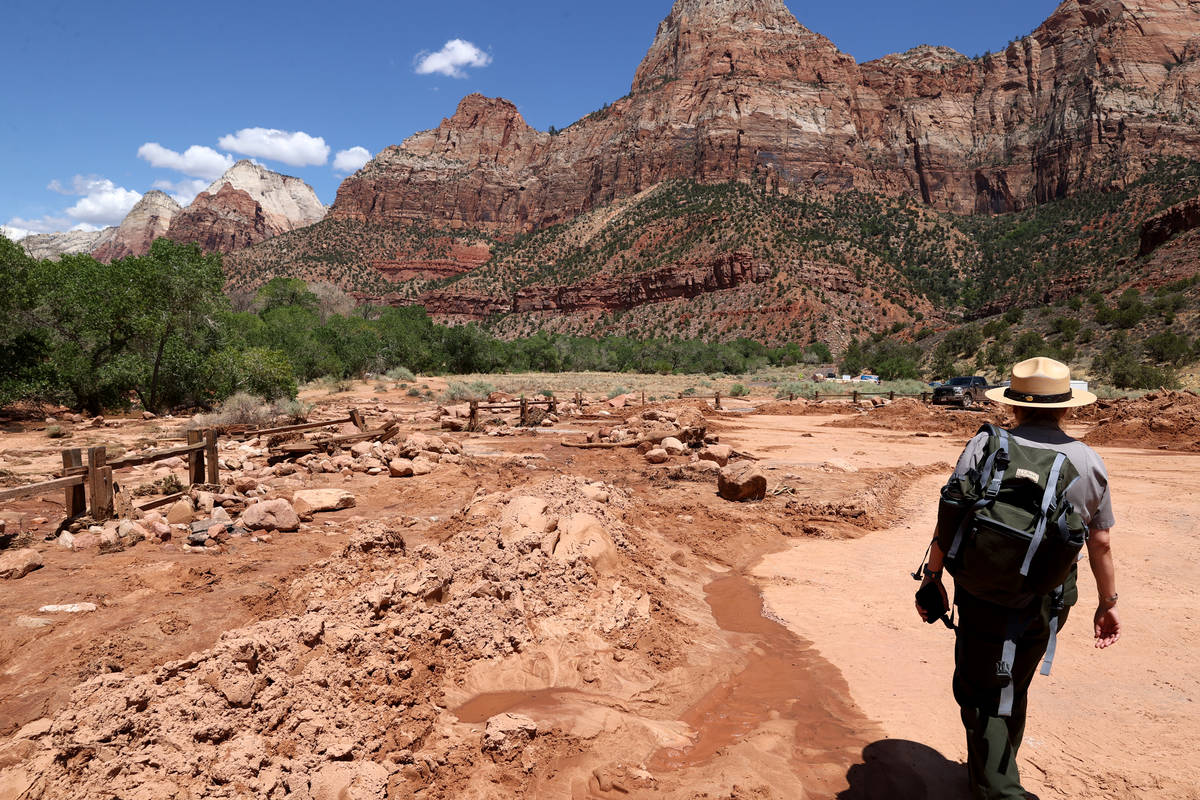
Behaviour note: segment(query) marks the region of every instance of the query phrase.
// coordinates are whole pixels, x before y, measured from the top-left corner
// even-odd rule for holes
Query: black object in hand
[[[939,621],[945,616],[948,610],[942,595],[940,584],[936,581],[931,581],[922,587],[916,594],[916,602],[926,613],[926,624],[934,624]]]

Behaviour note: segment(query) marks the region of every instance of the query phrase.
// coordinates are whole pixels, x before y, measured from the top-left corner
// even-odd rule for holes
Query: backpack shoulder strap
[[[1010,463],[1010,436],[1007,430],[991,424],[984,424],[977,435],[986,433],[989,438],[988,448],[991,452],[987,455],[978,471],[980,498],[968,512],[964,515],[950,547],[945,557],[952,562],[957,557],[967,530],[973,521],[976,512],[991,505],[998,495],[1006,472]]]

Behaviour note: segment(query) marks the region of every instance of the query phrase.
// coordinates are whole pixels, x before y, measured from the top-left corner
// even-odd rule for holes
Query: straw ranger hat
[[[1053,409],[1082,407],[1096,402],[1097,398],[1093,393],[1071,388],[1070,368],[1063,363],[1044,357],[1037,357],[1015,365],[1012,371],[1011,386],[994,388],[986,392],[986,397],[996,403],[1031,408],[1048,408]]]

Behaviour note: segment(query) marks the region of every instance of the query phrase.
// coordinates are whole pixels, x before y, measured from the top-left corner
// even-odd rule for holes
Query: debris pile
[[[1174,391],[1166,390],[1148,394],[1139,399],[1113,404],[1108,416],[1098,418],[1096,424],[1084,439],[1088,444],[1176,450],[1188,452],[1200,452],[1200,396],[1191,391]]]
[[[79,685],[61,714],[33,724],[2,752],[0,781],[28,799],[204,797],[216,800],[246,797],[377,800],[411,796],[482,796],[499,770],[505,775],[506,796],[524,796],[506,762],[526,757],[540,766],[523,771],[524,780],[544,779],[555,759],[533,759],[540,747],[561,746],[566,733],[543,731],[528,718],[498,712],[482,730],[459,723],[442,698],[472,670],[543,645],[562,651],[562,631],[620,651],[632,662],[644,657],[634,646],[651,626],[650,582],[629,566],[633,549],[620,516],[629,501],[623,492],[575,478],[559,477],[518,494],[478,494],[450,523],[454,533],[437,544],[409,542],[390,520],[362,524],[342,555],[316,565],[292,589],[307,602],[302,612],[226,633],[213,648],[166,664],[142,675],[109,672]],[[559,685],[585,687],[595,675],[556,675]]]
[[[927,405],[916,399],[902,398],[890,402],[882,398],[870,398],[882,402],[879,406],[864,400],[871,407],[862,409],[854,416],[825,423],[827,427],[848,428],[870,428],[929,433],[945,433],[958,436],[971,436],[984,424],[991,423],[1002,425],[1009,424],[1006,412],[993,408],[983,412],[970,411]]]

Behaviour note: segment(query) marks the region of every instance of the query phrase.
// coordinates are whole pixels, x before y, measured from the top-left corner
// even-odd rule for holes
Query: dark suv
[[[986,401],[985,392],[990,386],[985,378],[978,376],[953,377],[949,382],[935,388],[932,401],[936,405],[959,405],[966,409]]]

